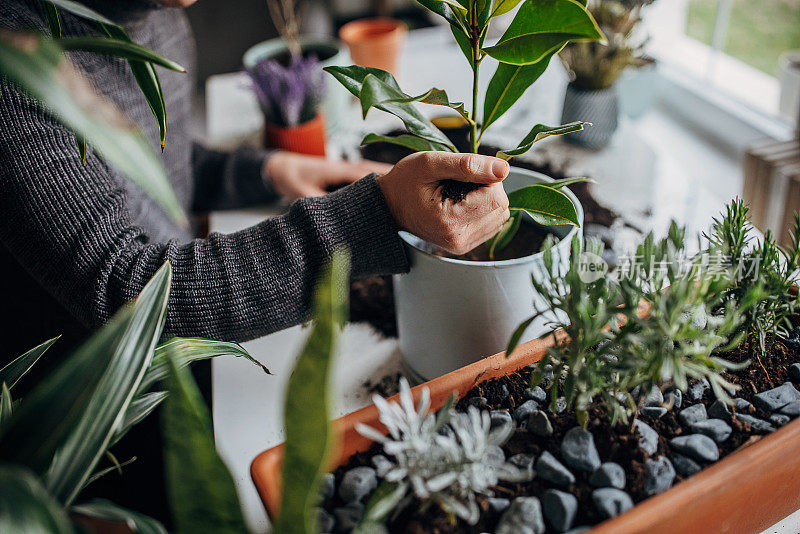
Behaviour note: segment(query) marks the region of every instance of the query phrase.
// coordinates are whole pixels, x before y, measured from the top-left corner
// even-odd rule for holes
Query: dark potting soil
[[[444,257],[470,261],[499,261],[526,257],[539,252],[546,238],[551,233],[542,227],[526,224],[522,224],[511,242],[501,250],[496,252],[493,258],[489,258],[489,246],[485,243],[480,245],[468,253],[460,255],[452,255],[442,250],[437,250],[434,254]]]
[[[638,503],[648,498],[644,490],[646,477],[645,462],[649,457],[639,446],[638,431],[627,425],[613,426],[599,402],[589,406],[588,430],[593,434],[596,447],[603,462],[613,461],[622,466],[626,474],[625,491]],[[727,380],[741,387],[735,396],[751,401],[755,394],[780,385],[790,379],[789,366],[800,360],[800,351],[778,341],[769,355],[756,360],[749,344],[745,344],[723,356],[730,361],[738,362],[753,360],[748,368],[723,374]],[[386,525],[391,533],[470,533],[493,532],[502,514],[491,510],[486,497],[479,497],[478,502],[482,512],[478,524],[471,526],[460,520],[453,523],[438,506],[426,506],[422,512],[418,502],[411,502]],[[526,367],[508,375],[479,383],[457,402],[456,409],[462,411],[477,398],[487,399],[480,408],[490,410],[513,410],[528,399],[523,395],[528,388],[531,369]],[[578,424],[574,412],[567,410],[557,415],[549,414],[554,433],[548,437],[539,437],[519,428],[503,447],[507,458],[519,453],[539,455],[546,450],[561,458],[560,445],[565,433]],[[564,490],[574,495],[580,503],[574,525],[593,525],[602,521],[592,502],[591,494],[594,489],[588,482],[589,473],[572,470],[577,482]],[[658,451],[651,457],[668,456],[670,451],[668,441],[674,437],[691,433],[678,419],[678,409],[672,408],[661,419],[641,414],[640,418],[659,433]],[[519,496],[540,496],[545,490],[557,487],[539,478],[522,483],[501,482],[493,489],[496,496],[511,500]],[[720,459],[763,438],[746,424],[734,419],[729,422],[733,430],[731,436],[719,446]],[[334,472],[337,488],[344,473],[354,467],[371,465],[371,457],[382,452],[381,444],[375,444],[367,451],[352,456],[348,462]],[[329,512],[344,504],[337,495],[323,504]],[[709,408],[716,399],[708,388],[700,402]],[[771,415],[750,405],[748,414],[767,419]],[[677,474],[674,485],[684,479]],[[697,462],[706,467],[712,463]],[[684,396],[684,408],[688,404]]]
[[[397,338],[397,328],[392,280],[391,276],[376,276],[352,281],[350,291],[350,322],[356,323],[363,322],[368,323],[384,336],[388,338]]]

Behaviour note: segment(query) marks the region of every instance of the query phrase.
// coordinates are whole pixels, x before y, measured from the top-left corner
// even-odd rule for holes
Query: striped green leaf
[[[20,466],[0,464],[0,532],[20,534],[72,534],[74,531],[68,517],[60,506],[47,492],[42,486],[38,478],[30,471]]]
[[[186,72],[184,67],[170,60],[165,58],[145,47],[128,40],[124,40],[106,37],[83,36],[79,37],[63,37],[54,40],[64,51],[73,51],[77,50],[110,55],[121,58],[149,62],[177,72]]]
[[[61,337],[57,336],[33,348],[15,359],[0,370],[0,382],[7,384],[10,390],[14,387],[20,379],[26,375],[44,353]]]
[[[130,531],[139,534],[167,534],[167,531],[161,523],[154,519],[133,511],[124,508],[104,499],[97,499],[86,503],[72,507],[70,511],[84,516],[100,520],[123,523],[127,526]]]

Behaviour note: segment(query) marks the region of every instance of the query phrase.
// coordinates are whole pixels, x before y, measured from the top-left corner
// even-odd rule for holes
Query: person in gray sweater
[[[373,163],[351,164],[279,152],[271,153],[242,149],[229,154],[208,150],[189,140],[195,54],[193,38],[182,8],[192,0],[161,0],[161,6],[148,0],[83,0],[88,5],[125,27],[133,40],[187,67],[188,75],[159,69],[167,108],[168,136],[162,160],[177,196],[187,213],[273,202],[282,196],[297,200],[285,214],[231,234],[213,233],[203,238],[175,224],[155,202],[90,150],[84,165],[80,162],[72,132],[6,80],[0,79],[0,253],[2,290],[11,311],[4,323],[4,360],[56,335],[64,336],[57,346],[63,352],[108,320],[124,303],[135,297],[166,259],[173,265],[173,279],[165,331],[172,335],[197,336],[243,342],[300,323],[308,317],[312,290],[320,269],[331,252],[340,245],[351,249],[353,277],[404,272],[410,268],[397,230],[407,230],[456,253],[465,252],[494,234],[508,217],[508,202],[500,183],[508,173],[508,164],[496,158],[464,154],[422,153],[407,158],[392,168]],[[96,88],[135,121],[156,148],[160,145],[156,124],[125,60],[77,51],[69,57]],[[127,439],[131,453],[141,460],[126,470],[125,484],[115,480],[100,493],[162,518],[166,517],[162,492],[134,490],[153,484],[155,469],[141,469],[149,454],[157,465],[160,446],[147,426]],[[0,30],[47,32],[41,0],[2,0]],[[443,201],[437,191],[443,178],[483,183],[462,202]],[[61,11],[64,35],[100,35],[92,22]],[[329,195],[322,195],[326,185],[354,182]],[[150,452],[141,450],[144,443],[152,444]]]

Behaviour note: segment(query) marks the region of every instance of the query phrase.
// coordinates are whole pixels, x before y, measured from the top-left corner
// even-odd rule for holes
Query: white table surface
[[[546,144],[538,156],[567,162],[572,175],[588,174],[598,182],[594,189],[597,199],[647,230],[662,234],[673,217],[686,226],[690,234],[706,229],[710,221],[730,199],[741,192],[742,179],[738,161],[656,108],[637,120],[624,120],[611,146],[600,152],[589,152],[555,141]],[[275,376],[266,376],[242,359],[218,359],[213,361],[213,414],[217,447],[233,473],[247,520],[254,532],[268,531],[268,521],[249,475],[249,465],[258,453],[283,441],[282,408],[287,380],[307,332],[300,325],[244,344],[252,355],[271,369]],[[334,373],[334,410],[336,417],[358,409],[370,403],[364,383],[399,371],[400,360],[396,341],[385,339],[364,324],[345,328]],[[399,81],[407,92],[415,95],[435,85],[445,86],[452,100],[467,99],[470,76],[469,70],[445,31],[435,29],[416,32],[409,38],[401,62]],[[263,118],[242,74],[234,73],[210,77],[206,85],[207,143],[222,148],[257,143]],[[516,115],[508,115],[494,125],[495,133],[486,135],[488,143],[510,147],[526,133],[523,126],[537,123],[558,123],[566,77],[555,62],[536,86],[525,94],[515,109]],[[354,156],[361,137],[369,130],[383,132],[398,126],[394,118],[373,110],[364,124],[354,103],[352,110],[351,131],[342,131],[328,144],[329,157]],[[230,232],[255,224],[277,212],[253,209],[212,213],[211,231]],[[800,534],[800,511],[763,534]],[[491,73],[483,69],[481,80],[485,85]],[[442,64],[449,70],[442,76]]]

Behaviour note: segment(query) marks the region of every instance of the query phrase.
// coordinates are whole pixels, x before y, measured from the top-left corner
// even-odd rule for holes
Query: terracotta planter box
[[[627,534],[636,533],[659,534],[728,532],[737,534],[758,533],[778,522],[800,508],[800,418],[751,445],[740,449],[660,495],[647,499],[626,513],[598,525],[590,531],[594,534]],[[508,360],[502,352],[411,389],[416,401],[422,386],[430,388],[432,410],[441,407],[453,391],[461,397],[479,382],[512,373],[540,359],[552,340],[550,335],[547,340],[535,340],[519,346]],[[281,505],[280,473],[283,445],[279,445],[260,454],[251,464],[251,475],[269,515],[273,518]],[[332,463],[332,469],[346,462],[351,455],[369,448],[373,442],[354,431],[358,422],[382,429],[375,406],[371,405],[334,421],[334,431],[339,433],[341,451]]]

